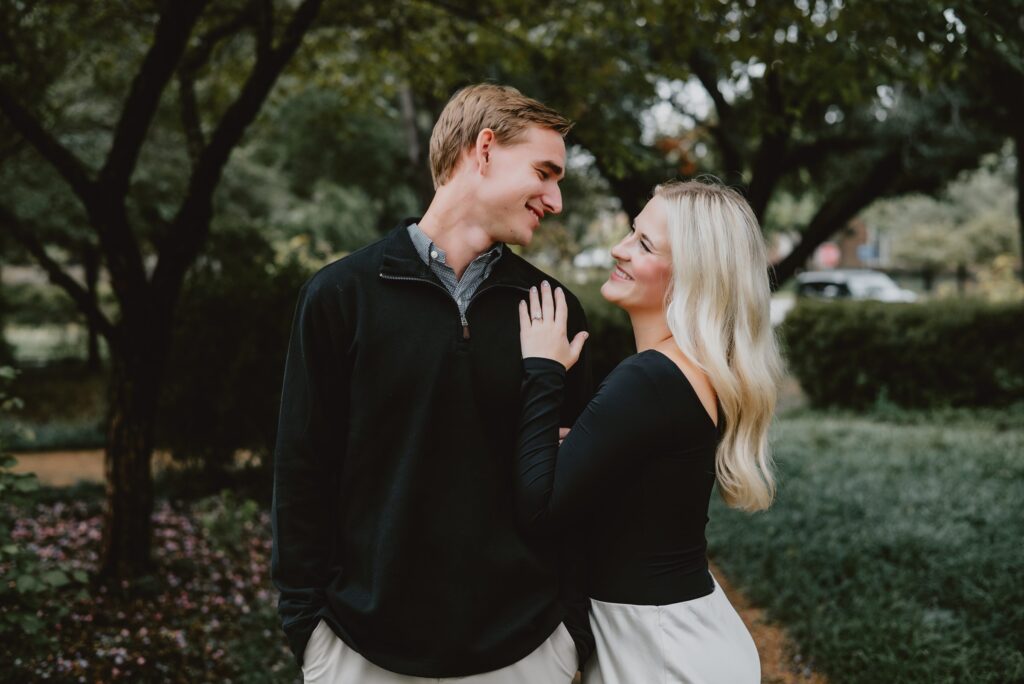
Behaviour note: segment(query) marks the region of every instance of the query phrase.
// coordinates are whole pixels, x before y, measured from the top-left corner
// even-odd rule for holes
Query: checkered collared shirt
[[[426,234],[421,231],[416,223],[408,225],[408,231],[416,251],[449,292],[458,306],[462,322],[466,324],[466,312],[469,302],[480,285],[490,273],[493,266],[502,255],[504,246],[501,242],[495,243],[486,251],[474,259],[465,270],[461,278],[457,278],[453,269],[446,265],[446,254],[440,247],[436,246]]]

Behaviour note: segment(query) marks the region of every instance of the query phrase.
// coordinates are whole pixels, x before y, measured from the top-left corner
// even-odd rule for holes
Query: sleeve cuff
[[[559,362],[552,359],[541,357],[528,357],[523,359],[523,364],[524,368],[528,373],[535,372],[540,372],[553,371],[565,377],[567,372],[565,366]]]

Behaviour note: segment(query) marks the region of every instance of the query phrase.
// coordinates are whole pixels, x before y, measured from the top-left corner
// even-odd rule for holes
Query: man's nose
[[[562,198],[560,190],[556,183],[553,188],[547,192],[541,197],[547,212],[554,214],[559,214],[562,210]]]

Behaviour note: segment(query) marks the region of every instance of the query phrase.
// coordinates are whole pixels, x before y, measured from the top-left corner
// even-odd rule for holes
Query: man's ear
[[[489,128],[483,128],[478,135],[473,152],[474,159],[481,173],[485,173],[490,163],[492,151],[496,141],[495,135],[493,130]]]

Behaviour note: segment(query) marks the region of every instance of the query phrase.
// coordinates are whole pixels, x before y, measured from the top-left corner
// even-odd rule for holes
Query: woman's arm
[[[613,371],[583,412],[562,444],[558,444],[558,415],[564,389],[565,368],[550,359],[532,357],[524,359],[525,374],[517,460],[515,491],[517,518],[526,528],[564,527],[591,512],[602,499],[615,496],[616,485],[626,482],[650,453],[657,448],[661,410],[654,383],[635,357],[626,361]]]
[[[658,433],[657,418],[662,415],[654,383],[635,356],[615,369],[583,411],[560,447],[558,442],[559,414],[564,395],[566,371],[578,357],[584,341],[579,336],[571,343],[566,339],[565,300],[560,290],[553,292],[545,282],[539,292],[531,291],[530,304],[522,303],[520,307],[521,340],[525,375],[522,391],[522,403],[516,475],[516,509],[519,522],[528,527],[546,525],[561,526],[589,510],[600,496],[615,495],[611,483],[628,474],[649,451]]]

